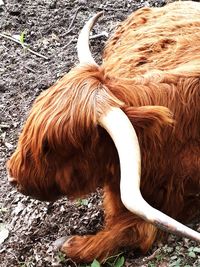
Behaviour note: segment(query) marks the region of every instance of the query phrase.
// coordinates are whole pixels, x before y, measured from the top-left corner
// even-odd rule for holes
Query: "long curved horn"
[[[80,63],[86,63],[98,65],[93,58],[89,47],[89,34],[94,25],[99,17],[103,14],[103,11],[98,13],[91,18],[89,20],[84,26],[79,35],[77,43],[77,48],[78,56]]]
[[[133,127],[131,123],[128,118],[122,110],[118,108],[112,108],[108,113],[100,117],[99,122],[102,127],[107,131],[113,140],[117,149],[119,156],[120,162],[121,178],[120,183],[121,199],[125,207],[130,211],[147,221],[150,222],[159,228],[166,231],[192,239],[200,243],[200,233],[197,232],[182,224],[161,212],[150,206],[143,198],[140,191],[141,162],[140,149],[137,136]]]
[[[140,149],[138,139],[134,129],[128,118],[120,108],[112,108],[105,114],[100,117],[98,122],[110,135],[114,142],[118,152],[120,161],[121,177],[120,187],[121,193],[121,199],[124,205],[128,210],[141,217],[145,220],[153,224],[162,230],[190,238],[200,243],[200,233],[193,230],[178,222],[170,217],[150,206],[143,198],[140,191],[141,163]],[[88,21],[82,30],[79,36],[77,46],[80,63],[91,63],[97,65],[92,56],[89,47],[89,33],[96,21],[104,12],[99,12]]]

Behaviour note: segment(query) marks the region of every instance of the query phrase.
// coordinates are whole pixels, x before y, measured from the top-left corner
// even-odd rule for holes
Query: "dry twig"
[[[35,54],[37,56],[45,59],[48,60],[48,57],[45,56],[37,52],[36,52],[28,47],[28,45],[20,42],[20,41],[15,38],[14,38],[11,36],[0,33],[0,36],[12,41],[14,41],[14,42],[19,44],[24,48],[25,48],[30,52],[33,54]]]
[[[75,12],[74,16],[68,28],[68,31],[70,31],[76,19],[78,13],[82,8],[83,7],[78,7],[76,11]]]
[[[160,252],[160,248],[159,248],[155,250],[150,256],[146,257],[143,259],[144,263],[147,263],[152,260],[156,258],[156,257]]]
[[[90,39],[96,39],[101,37],[105,37],[108,38],[109,34],[105,31],[104,31],[100,33],[95,35],[90,36]]]

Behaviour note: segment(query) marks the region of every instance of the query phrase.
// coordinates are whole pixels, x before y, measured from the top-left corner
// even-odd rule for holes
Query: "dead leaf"
[[[9,231],[6,227],[5,224],[1,223],[0,226],[0,244],[1,244],[7,239],[9,235]]]

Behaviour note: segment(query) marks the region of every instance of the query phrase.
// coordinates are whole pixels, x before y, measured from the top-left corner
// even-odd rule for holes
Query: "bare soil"
[[[94,233],[103,226],[103,216],[101,191],[95,192],[87,198],[71,203],[65,198],[53,203],[43,203],[20,194],[8,185],[6,171],[6,162],[15,148],[18,136],[33,101],[39,93],[47,88],[77,64],[76,42],[79,31],[89,16],[101,10],[105,10],[105,15],[95,27],[92,34],[98,34],[105,30],[109,36],[118,23],[123,20],[133,11],[143,6],[163,6],[168,0],[112,0],[108,1],[99,0],[93,1],[81,0],[4,0],[0,4],[0,32],[15,37],[25,35],[25,42],[29,47],[47,58],[35,55],[19,44],[0,36],[0,164],[0,241],[3,230],[8,229],[8,237],[0,245],[0,267],[13,267],[78,266],[53,247],[54,241],[63,236],[78,234]],[[200,251],[195,243],[186,239],[180,239],[170,235],[167,244],[156,244],[146,257],[131,251],[122,251],[126,261],[123,266],[163,266],[195,266],[200,267]],[[102,50],[107,38],[104,36],[92,39],[91,43],[94,56],[100,63]],[[117,256],[105,262],[105,266],[116,266]],[[195,229],[200,230],[200,224],[196,222],[191,226]]]

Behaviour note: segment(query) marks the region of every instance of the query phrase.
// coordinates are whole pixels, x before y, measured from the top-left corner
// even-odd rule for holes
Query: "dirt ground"
[[[86,199],[77,200],[77,202],[71,203],[66,199],[62,199],[54,203],[43,203],[20,194],[8,185],[5,165],[7,160],[15,148],[18,135],[33,101],[39,93],[47,88],[72,68],[77,62],[76,44],[78,32],[90,15],[104,9],[105,14],[93,31],[94,35],[105,31],[110,35],[115,26],[132,12],[142,6],[161,6],[166,4],[166,0],[121,0],[98,0],[94,1],[84,0],[2,0],[0,4],[0,32],[17,38],[21,37],[21,42],[27,43],[28,47],[38,52],[40,56],[34,54],[19,44],[0,36],[0,165],[0,267],[13,267],[78,266],[53,247],[53,242],[64,235],[94,233],[103,226],[103,215],[101,195],[100,191],[94,193]],[[168,266],[200,266],[200,250],[194,242],[188,240],[170,236],[166,244],[157,244],[145,257],[131,251],[126,251],[122,254],[107,261],[106,266],[116,266],[117,259],[123,255],[125,262],[123,266],[163,267]],[[107,37],[103,36],[91,41],[94,58],[100,61],[102,50]],[[200,230],[200,223],[196,222],[191,226],[195,229]]]

